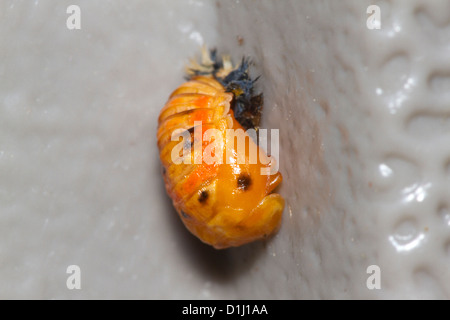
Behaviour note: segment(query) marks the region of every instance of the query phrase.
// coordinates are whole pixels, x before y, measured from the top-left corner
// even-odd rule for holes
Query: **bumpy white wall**
[[[450,6],[444,1],[204,1],[123,1],[105,2],[59,1],[57,5],[47,0],[30,2],[4,1],[0,3],[0,77],[0,298],[375,298],[418,297],[448,298],[450,294],[450,215],[449,211],[450,163],[450,84],[449,45]],[[280,168],[285,178],[280,192],[286,197],[287,203],[281,231],[270,241],[218,252],[200,243],[184,229],[163,190],[155,142],[156,118],[170,91],[182,81],[183,65],[203,41],[239,58],[244,54],[252,56],[266,100],[264,127],[280,129]],[[82,267],[82,291],[69,291],[66,287],[66,267],[72,263]],[[82,11],[82,30],[70,31],[65,27],[67,5],[79,4]],[[366,267],[375,263],[381,267],[382,290],[366,289]],[[366,8],[372,3],[381,7],[381,30],[366,29]]]
[[[252,56],[264,77],[263,86],[266,97],[266,126],[280,129],[282,151],[280,157],[281,167],[286,177],[281,192],[286,196],[288,205],[282,231],[273,246],[278,258],[262,271],[270,281],[266,282],[267,288],[277,288],[280,296],[289,297],[450,298],[450,216],[449,212],[450,178],[450,97],[448,93],[450,80],[449,40],[450,36],[450,4],[446,1],[304,1],[284,1],[282,6],[272,1],[244,2],[222,6],[219,12],[219,29],[222,46],[237,55],[244,53]],[[369,291],[366,286],[366,268],[374,263],[381,268],[382,291]],[[373,3],[381,9],[381,30],[370,30],[366,27],[367,7]],[[243,39],[239,45],[237,38]]]

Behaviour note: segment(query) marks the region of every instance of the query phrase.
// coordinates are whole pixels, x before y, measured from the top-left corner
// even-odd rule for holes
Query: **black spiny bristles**
[[[217,79],[225,86],[227,92],[233,93],[234,97],[232,104],[232,108],[236,119],[245,129],[254,128],[258,129],[263,105],[263,93],[255,95],[254,92],[254,84],[258,79],[259,77],[253,80],[250,77],[248,73],[248,69],[251,63],[250,58],[243,58],[239,67],[232,71],[224,78]]]
[[[263,104],[263,94],[254,94],[254,83],[258,80],[259,76],[253,80],[249,77],[248,70],[252,60],[243,56],[241,63],[237,68],[233,68],[229,56],[224,56],[220,60],[215,49],[207,50],[203,47],[201,63],[195,61],[191,61],[191,65],[187,68],[188,79],[200,75],[211,75],[224,86],[226,91],[233,93],[234,97],[231,106],[237,121],[242,125],[244,129],[258,129],[260,121]]]

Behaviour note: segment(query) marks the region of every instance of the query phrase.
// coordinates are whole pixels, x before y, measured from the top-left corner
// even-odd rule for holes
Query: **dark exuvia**
[[[218,57],[216,49],[211,49],[209,52],[211,64],[205,65],[204,63],[200,64],[201,69],[190,69],[192,76],[199,75],[211,75],[224,86],[227,92],[233,93],[233,99],[231,103],[231,107],[234,113],[234,117],[242,126],[245,130],[250,129],[258,129],[263,107],[263,97],[262,93],[258,94],[254,94],[254,85],[258,78],[251,79],[248,72],[251,62],[249,58],[243,57],[239,67],[231,71],[225,76],[219,75],[223,73],[224,65],[223,61]]]

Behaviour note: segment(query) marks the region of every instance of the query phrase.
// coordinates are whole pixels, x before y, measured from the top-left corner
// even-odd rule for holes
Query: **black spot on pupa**
[[[204,203],[206,202],[209,196],[209,195],[208,191],[205,190],[201,192],[198,198],[198,201],[203,204]]]
[[[244,191],[248,190],[251,185],[252,182],[250,176],[246,173],[242,173],[238,176],[237,183],[237,188],[242,190]]]
[[[190,133],[191,136],[194,132],[194,128],[196,128],[194,126],[186,130]]]
[[[166,173],[166,168],[164,167],[162,167],[162,174],[165,175]]]
[[[188,132],[190,136],[190,141],[186,140],[184,143],[183,148],[186,150],[192,149],[194,145],[194,128],[196,127],[192,127],[188,129],[186,129],[186,132]]]

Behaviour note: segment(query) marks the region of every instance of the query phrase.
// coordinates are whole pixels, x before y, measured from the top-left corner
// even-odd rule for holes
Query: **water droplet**
[[[428,189],[430,189],[432,185],[431,183],[421,184],[416,183],[403,189],[402,192],[404,196],[404,201],[407,202],[415,201],[419,202],[423,202],[427,196],[428,194]]]
[[[379,170],[382,176],[384,177],[388,177],[392,175],[393,171],[389,166],[383,163],[379,165]]]
[[[398,223],[394,230],[393,235],[389,236],[389,240],[394,247],[398,252],[408,252],[420,246],[425,238],[425,233],[419,233],[416,221],[410,218],[407,218]]]

